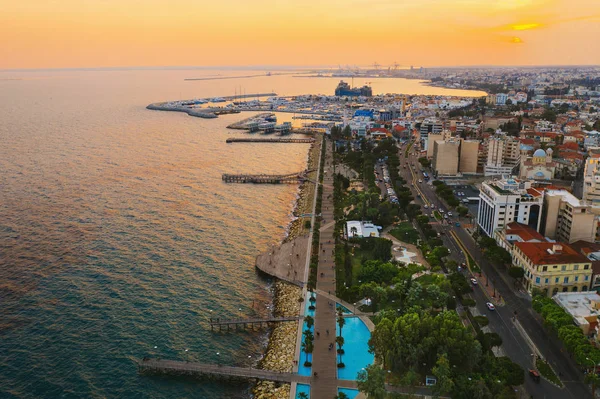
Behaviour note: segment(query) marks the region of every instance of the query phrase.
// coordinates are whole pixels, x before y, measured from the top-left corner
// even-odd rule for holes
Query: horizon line
[[[248,65],[244,66],[240,65],[216,65],[212,66],[192,65],[162,65],[150,66],[116,66],[94,67],[50,67],[28,68],[0,68],[0,72],[23,72],[46,71],[94,71],[127,70],[187,70],[191,69],[202,70],[277,70],[279,69],[286,70],[325,69],[339,70],[339,67],[328,65]],[[526,65],[507,65],[485,64],[470,64],[466,65],[442,66],[415,66],[415,69],[423,68],[428,69],[491,68],[582,68],[599,68],[600,64],[548,64]],[[361,69],[371,67],[371,65],[357,66]],[[386,71],[385,66],[380,70]],[[411,66],[401,65],[406,68]]]

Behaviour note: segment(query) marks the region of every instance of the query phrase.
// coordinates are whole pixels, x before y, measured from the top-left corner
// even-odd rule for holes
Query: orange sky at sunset
[[[383,65],[392,64],[434,66],[473,65],[499,65],[600,64],[600,0],[305,0],[301,1],[269,0],[224,0],[216,1],[194,0],[40,0],[16,1],[0,0],[0,69],[27,68],[192,65],[320,65],[336,67],[340,64],[369,65],[376,61]]]

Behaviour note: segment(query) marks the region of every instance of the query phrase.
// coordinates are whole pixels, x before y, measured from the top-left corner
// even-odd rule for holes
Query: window
[[[589,269],[589,265],[585,264],[587,265],[584,265],[584,270],[588,270]]]
[[[549,282],[549,278],[545,278],[545,284],[548,284]]]
[[[584,281],[588,281],[589,280],[589,276],[586,275],[584,279]]]
[[[566,265],[562,265],[564,266],[561,266],[561,271],[566,271]]]
[[[540,284],[540,277],[536,277],[535,282],[536,284]]]
[[[569,277],[564,277],[563,282],[564,284],[565,282],[565,284],[569,282]]]
[[[579,265],[574,265],[574,269],[572,270],[576,270],[575,271],[579,269]]]
[[[553,269],[557,269],[557,267],[559,266],[555,265],[554,264]]]
[[[559,279],[557,276],[555,279],[555,283],[559,283]]]
[[[543,266],[543,270],[541,271],[546,272],[547,270],[547,266]]]

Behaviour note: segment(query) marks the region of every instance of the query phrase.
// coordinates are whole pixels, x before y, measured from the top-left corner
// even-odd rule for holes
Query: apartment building
[[[511,174],[520,161],[520,141],[513,137],[498,133],[485,139],[483,143],[483,152],[481,155],[484,160],[484,176],[497,176]]]
[[[581,240],[591,242],[595,242],[598,226],[597,216],[593,212],[592,206],[581,201],[566,190],[546,190],[544,194],[542,214],[540,228],[540,233],[549,238],[559,241],[570,243]]]
[[[600,147],[590,147],[588,150],[588,157],[585,162],[584,175],[583,200],[600,206],[600,170],[599,166],[600,156]]]
[[[531,188],[531,182],[510,178],[486,182],[483,182],[480,192],[480,199],[478,213],[478,225],[483,232],[490,237],[494,237],[494,231],[500,228],[506,227],[509,223],[516,222],[529,226],[537,231],[539,228],[541,220],[541,213],[543,202],[543,191]]]
[[[590,260],[565,243],[542,242],[538,243],[528,242],[516,242],[512,249],[513,265],[523,268],[525,272],[525,287],[531,293],[534,288],[540,290],[550,297],[559,292],[573,292],[588,291],[592,277],[592,269]]]

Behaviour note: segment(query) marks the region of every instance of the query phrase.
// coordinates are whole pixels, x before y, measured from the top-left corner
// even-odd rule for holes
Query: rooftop
[[[518,235],[522,240],[526,242],[536,240],[542,242],[546,241],[545,237],[534,229],[526,225],[520,223],[514,222],[510,222],[506,227],[506,235]]]
[[[590,291],[587,292],[558,293],[552,298],[575,319],[576,324],[581,325],[589,324],[590,320],[588,318],[596,319],[600,313],[597,308],[600,304],[600,295],[594,291]]]
[[[578,252],[569,245],[564,243],[540,242],[516,242],[515,246],[523,252],[525,256],[529,258],[534,265],[570,264],[573,263],[590,263],[590,260],[585,256]]]

